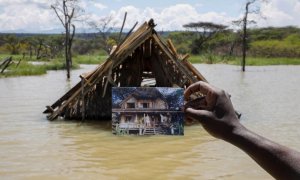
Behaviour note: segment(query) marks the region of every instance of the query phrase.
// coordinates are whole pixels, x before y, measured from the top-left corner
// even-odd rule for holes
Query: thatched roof
[[[160,99],[166,102],[166,100],[164,96],[155,88],[137,88],[135,91],[130,94],[124,99],[119,103],[119,104],[121,108],[122,104],[126,103],[129,99],[133,97],[134,99],[139,100],[153,100]]]
[[[50,113],[47,118],[54,121],[59,115],[67,119],[111,119],[111,87],[139,87],[143,85],[147,85],[148,79],[152,82],[151,86],[162,87],[180,87],[185,88],[197,81],[206,81],[204,77],[198,72],[188,60],[188,55],[181,55],[177,54],[176,50],[171,41],[164,42],[159,36],[155,30],[153,20],[150,20],[149,23],[145,22],[136,31],[129,35],[121,42],[104,63],[100,65],[92,72],[86,75],[81,75],[81,81],[53,104],[46,109],[43,113]]]
[[[131,95],[138,100],[141,99],[158,99],[156,98],[164,99],[163,95],[155,88],[141,88],[143,89],[138,89],[134,92]]]

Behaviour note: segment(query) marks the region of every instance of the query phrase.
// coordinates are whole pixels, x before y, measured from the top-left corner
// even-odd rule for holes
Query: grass
[[[74,55],[72,59],[74,64],[97,64],[101,63],[105,61],[107,57],[106,55]],[[39,59],[37,60],[34,56],[31,60],[29,56],[25,56],[24,60],[22,55],[14,55],[4,54],[0,54],[0,62],[4,59],[11,56],[13,57],[13,60],[18,61],[16,60],[23,59],[22,61],[41,61],[46,62],[59,61],[63,62],[65,61],[62,57],[53,59],[50,60],[46,58]]]
[[[193,63],[202,64],[200,63],[209,64],[224,63],[224,64],[228,63],[228,60],[225,59],[219,56],[218,56],[211,54],[207,54],[203,55],[191,55],[189,59],[190,62]]]
[[[253,66],[258,66],[275,65],[300,65],[300,58],[266,58],[254,57],[250,57],[246,59],[246,65]],[[240,64],[240,61],[237,61],[237,64]]]
[[[23,76],[36,75],[40,75],[45,74],[47,70],[45,65],[34,65],[27,62],[21,62],[17,68],[16,65],[17,64],[11,64],[4,74],[2,74],[0,75],[6,77],[13,76]]]
[[[20,66],[17,66],[15,57],[13,55],[13,58],[14,62],[7,68],[3,74],[0,74],[0,77],[22,76],[41,75],[46,74],[48,70],[61,70],[65,69],[65,65],[62,60],[58,59],[47,62],[45,64],[35,65],[25,60],[22,60],[19,65]],[[73,63],[72,69],[76,69],[79,68],[79,64],[75,63]]]
[[[255,57],[247,57],[246,60],[246,65],[251,66],[259,66],[278,65],[300,65],[300,58],[275,58]],[[197,63],[216,64],[223,64],[240,65],[241,63],[241,57],[224,57],[213,55],[192,55],[189,59],[191,63]]]
[[[107,56],[103,55],[78,55],[73,57],[73,61],[79,64],[100,64],[106,60],[107,58]]]
[[[4,59],[11,56],[14,58],[12,59],[16,61],[23,58],[23,56],[21,55],[17,55],[3,54],[0,53],[0,62]],[[27,61],[30,59],[26,58],[24,59]]]

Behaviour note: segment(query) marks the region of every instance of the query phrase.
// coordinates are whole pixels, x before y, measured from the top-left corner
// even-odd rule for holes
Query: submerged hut
[[[142,86],[165,87],[180,87],[185,88],[197,81],[207,81],[188,60],[189,55],[179,55],[171,41],[164,42],[154,29],[155,25],[152,19],[150,21],[143,24],[133,33],[129,33],[110,55],[105,62],[97,67],[93,72],[80,76],[81,80],[65,94],[43,112],[50,114],[46,117],[50,120],[54,120],[60,116],[66,119],[88,119],[93,120],[106,119],[111,119],[112,110],[111,109],[111,87],[138,87]]]

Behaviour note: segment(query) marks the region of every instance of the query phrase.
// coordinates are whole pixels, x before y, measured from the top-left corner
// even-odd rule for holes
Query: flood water
[[[83,69],[73,71],[71,80],[67,81],[65,71],[49,71],[47,75],[42,76],[7,78],[0,78],[0,179],[153,179],[273,179],[244,153],[235,147],[220,140],[215,139],[208,135],[200,125],[185,127],[185,136],[175,137],[170,136],[134,137],[130,136],[122,137],[115,136],[111,134],[109,123],[86,123],[59,121],[51,122],[47,121],[45,116],[42,112],[45,106],[51,104],[75,84],[79,80],[78,75],[83,72],[94,69],[94,66],[84,66]],[[230,92],[235,108],[242,113],[241,122],[250,129],[264,136],[287,146],[300,150],[300,112],[300,66],[247,67],[247,73],[240,72],[240,67],[227,65],[195,65],[209,81],[209,82]]]

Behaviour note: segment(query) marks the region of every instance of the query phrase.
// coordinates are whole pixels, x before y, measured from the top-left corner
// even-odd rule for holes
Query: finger
[[[209,91],[206,96],[206,100],[207,104],[206,104],[207,106],[207,110],[212,111],[214,108],[216,104],[217,99],[217,95],[216,92],[210,91]]]
[[[197,120],[201,123],[205,123],[205,121],[209,120],[207,119],[212,119],[212,113],[210,111],[202,110],[196,110],[192,108],[187,108],[185,111],[187,116],[195,120]]]
[[[201,97],[200,97],[190,101],[186,102],[186,104],[184,106],[185,109],[190,107],[194,109],[205,109],[206,105],[207,105],[205,100],[205,96]]]
[[[209,91],[213,91],[213,87],[207,83],[202,81],[198,81],[198,82],[191,85],[185,90],[184,95],[185,99],[188,99],[190,95],[196,92],[200,92],[204,95],[206,95]]]

